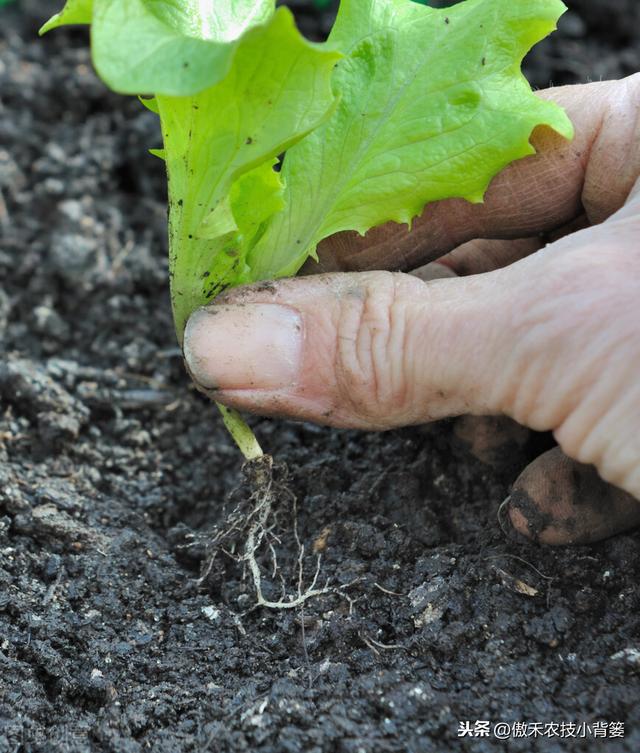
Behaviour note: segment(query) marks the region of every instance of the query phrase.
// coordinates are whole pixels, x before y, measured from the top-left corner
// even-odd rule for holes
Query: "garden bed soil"
[[[239,456],[224,431],[214,408],[189,385],[174,338],[168,302],[163,164],[145,151],[159,143],[155,117],[135,103],[107,92],[91,70],[84,31],[60,31],[38,41],[35,31],[52,4],[28,0],[0,11],[0,346],[4,351],[0,370],[0,753],[19,751],[261,751],[367,753],[399,751],[635,751],[640,749],[640,535],[636,532],[594,545],[551,550],[523,542],[501,527],[497,512],[515,472],[493,470],[473,460],[452,442],[450,423],[374,435],[255,419],[257,435],[280,464],[275,475],[298,499],[279,491],[274,546],[287,593],[296,594],[298,551],[292,520],[296,509],[306,585],[314,576],[317,554],[322,554],[318,585],[330,590],[294,610],[254,608],[255,594],[247,569],[223,554],[201,580],[215,528],[235,504],[248,505]],[[622,76],[640,68],[640,16],[635,1],[574,2],[560,32],[527,60],[527,71],[536,86]],[[624,739],[457,738],[460,721],[625,722]],[[299,9],[306,31],[321,37],[329,21]],[[261,558],[267,594],[279,599],[281,581],[270,579],[271,553]]]

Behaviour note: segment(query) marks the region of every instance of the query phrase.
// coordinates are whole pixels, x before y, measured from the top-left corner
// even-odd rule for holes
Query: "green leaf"
[[[241,175],[233,184],[229,193],[203,221],[197,231],[197,237],[212,239],[231,233],[237,233],[236,238],[238,244],[251,244],[266,220],[284,207],[284,202],[282,197],[284,189],[279,174],[273,169],[278,160],[271,160]]]
[[[333,68],[341,55],[306,41],[295,28],[292,15],[286,8],[280,8],[268,23],[246,32],[237,48],[230,70],[222,81],[191,97],[156,96],[162,127],[170,190],[170,262],[174,311],[179,338],[189,313],[246,275],[245,251],[259,234],[265,218],[260,213],[282,207],[280,180],[272,170],[273,158],[305,136],[330,114],[334,99],[330,81]],[[262,207],[253,218],[248,201]],[[249,175],[232,189],[235,182],[251,171]],[[233,232],[232,216],[239,232]]]
[[[199,226],[195,236],[199,239],[216,240],[223,236],[227,237],[233,234],[233,238],[237,238],[238,229],[238,225],[232,209],[230,197],[229,195],[221,200],[213,210],[202,222]]]
[[[247,31],[268,22],[275,10],[272,0],[144,0],[69,0],[64,10],[45,24],[41,32],[66,24],[92,22],[92,54],[95,67],[101,77],[113,90],[127,94],[163,94],[173,96],[192,95],[220,81],[228,71],[240,41]],[[93,4],[93,21],[90,13]]]
[[[232,212],[242,237],[243,242],[250,244],[265,222],[278,212],[283,209],[285,205],[283,197],[284,189],[280,174],[273,169],[279,160],[271,160],[244,174],[233,184],[230,194],[230,200]]]
[[[67,0],[66,4],[60,12],[56,14],[40,28],[39,32],[40,36],[55,28],[66,25],[85,24],[90,24],[92,20],[92,12],[93,0]]]
[[[144,0],[146,8],[169,27],[181,32],[186,36],[220,42],[227,42],[239,39],[246,30],[254,26],[262,24],[269,20],[273,12],[274,4],[273,0]]]
[[[147,109],[157,115],[159,115],[159,111],[157,103],[155,97],[147,97],[139,96],[138,98],[141,104]]]
[[[520,71],[521,59],[533,44],[551,32],[565,7],[560,0],[468,0],[441,11],[405,0],[342,0],[338,18],[327,45],[312,45],[300,37],[286,8],[274,13],[274,0],[93,0],[92,55],[100,76],[117,91],[154,95],[143,104],[161,116],[164,148],[152,151],[166,161],[170,186],[170,263],[174,312],[179,340],[189,313],[225,288],[245,282],[295,273],[324,237],[343,230],[365,231],[387,221],[410,223],[427,203],[455,196],[479,203],[491,179],[507,164],[534,152],[528,140],[534,127],[545,124],[570,139],[573,126],[559,107],[536,98]],[[72,0],[45,28],[91,18],[91,2]],[[273,157],[287,149],[281,173],[273,171]]]
[[[277,215],[257,245],[248,252],[249,279],[261,279],[295,273],[321,239],[341,230],[362,232],[388,221],[408,223],[430,202],[455,196],[480,203],[491,179],[510,162],[535,152],[529,142],[532,129],[544,123],[569,139],[574,131],[568,117],[557,105],[536,98],[520,71],[521,59],[534,44],[553,30],[565,7],[559,0],[470,0],[440,11],[403,0],[344,0],[328,43],[345,55],[335,72],[334,87],[341,101],[330,119],[286,153],[282,174],[285,185],[285,210]]]

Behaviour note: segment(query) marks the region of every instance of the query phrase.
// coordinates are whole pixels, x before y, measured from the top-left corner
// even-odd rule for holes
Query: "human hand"
[[[192,315],[185,334],[185,358],[195,381],[219,401],[241,409],[346,427],[385,429],[463,414],[506,415],[535,430],[552,430],[561,450],[579,463],[595,465],[601,477],[628,493],[595,482],[596,474],[560,455],[521,476],[524,504],[512,504],[510,516],[518,529],[548,543],[593,540],[640,521],[640,480],[640,74],[624,80],[553,89],[539,94],[564,106],[576,127],[576,139],[570,144],[544,128],[531,136],[539,154],[509,165],[493,182],[482,206],[452,199],[429,206],[410,232],[391,224],[359,237],[348,233],[326,240],[320,248],[322,274],[233,290]],[[439,258],[452,276],[442,278],[442,263],[418,272],[432,281],[376,269],[411,270]]]

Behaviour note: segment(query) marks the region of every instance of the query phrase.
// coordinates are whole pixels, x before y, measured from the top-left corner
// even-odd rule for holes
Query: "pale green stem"
[[[203,243],[197,236],[196,229],[201,221],[202,207],[211,202],[185,189],[191,156],[187,148],[182,160],[171,162],[165,159],[168,177],[169,203],[169,258],[172,308],[178,342],[182,348],[185,327],[189,316],[197,307],[210,302],[203,292],[202,279],[193,273],[201,271],[197,265],[201,252],[197,245]],[[238,412],[225,406],[217,404],[226,427],[247,461],[263,457],[263,452],[255,436]],[[157,98],[163,133],[169,130],[171,126],[165,122],[162,113],[163,98]],[[165,139],[165,151],[174,148]],[[213,186],[207,186],[207,192],[212,193]],[[183,186],[181,195],[176,186]]]
[[[245,422],[237,411],[217,403],[216,403],[222,415],[223,421],[227,429],[233,438],[246,460],[253,460],[262,457],[264,454],[253,432]]]

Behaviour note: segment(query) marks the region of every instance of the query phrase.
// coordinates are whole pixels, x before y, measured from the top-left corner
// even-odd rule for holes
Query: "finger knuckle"
[[[408,328],[404,297],[401,293],[404,275],[389,273],[375,273],[375,277],[346,292],[341,299],[337,337],[335,370],[340,402],[348,406],[351,411],[372,425],[391,416],[401,421],[405,414],[410,397],[406,365]]]

